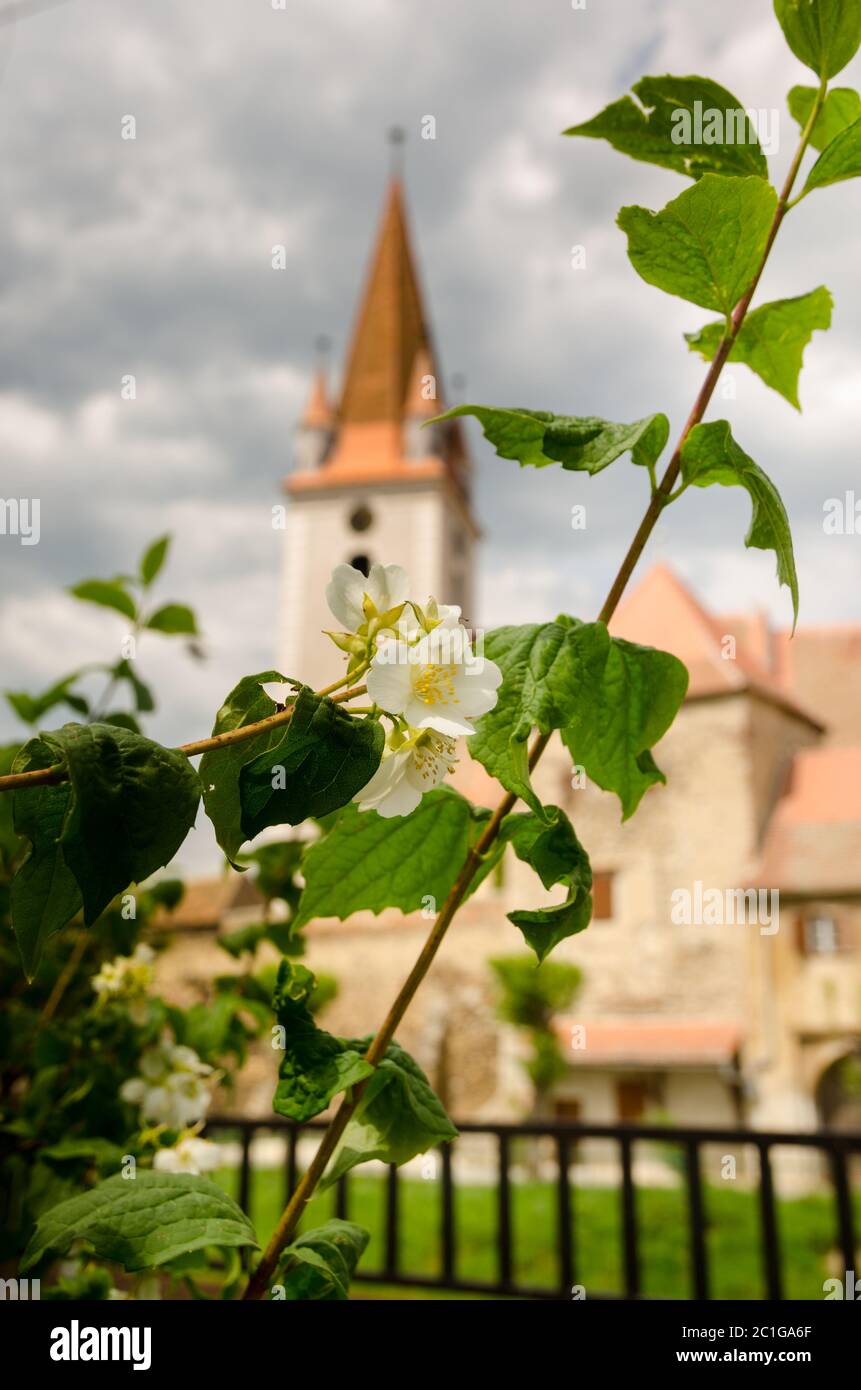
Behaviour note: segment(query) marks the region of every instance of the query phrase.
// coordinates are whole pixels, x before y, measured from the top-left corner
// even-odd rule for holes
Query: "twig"
[[[177,750],[189,758],[251,739],[290,721],[294,708],[290,706],[262,720],[216,735],[179,746]],[[0,792],[42,785],[56,785],[68,779],[68,773],[64,765],[58,764],[45,769],[38,769],[29,772],[9,774],[0,778]],[[329,692],[337,691],[345,682],[341,681],[315,693],[320,696],[327,696],[334,703],[343,703],[367,691],[364,685],[356,686],[339,694]]]
[[[55,1013],[77,969],[86,950],[92,939],[86,931],[81,931],[78,936],[68,958],[59,975],[39,1017],[39,1027],[48,1023]]]

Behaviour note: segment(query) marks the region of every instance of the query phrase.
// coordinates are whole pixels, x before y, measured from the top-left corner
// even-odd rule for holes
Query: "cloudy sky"
[[[406,127],[406,184],[425,289],[445,372],[465,375],[469,399],[630,420],[659,408],[681,425],[704,372],[680,336],[711,316],[642,283],[630,267],[614,215],[625,202],[659,208],[688,184],[674,174],[626,160],[601,142],[560,139],[560,129],[593,114],[643,74],[703,72],[729,87],[745,106],[782,111],[772,177],[782,179],[798,132],[784,110],[787,89],[812,79],[786,48],[767,0],[586,0],[585,10],[558,0],[287,0],[282,10],[270,0],[75,0],[9,21],[10,0],[0,6],[0,316],[0,493],[41,498],[41,543],[32,547],[0,535],[2,686],[38,690],[75,664],[115,655],[123,621],[68,599],[62,587],[86,576],[129,570],[147,539],[170,529],[176,549],[158,592],[198,607],[209,658],[197,665],[169,641],[154,636],[139,658],[163,696],[149,732],[167,742],[204,735],[219,701],[240,675],[274,663],[280,539],[270,524],[319,333],[331,337],[340,364],[387,177],[386,127]],[[759,302],[828,285],[836,298],[834,329],[813,339],[802,380],[802,417],[740,366],[730,373],[736,397],[717,402],[742,444],[782,488],[796,535],[804,623],[861,618],[861,536],[824,537],[822,502],[857,485],[861,300],[858,247],[861,181],[814,194],[789,218],[762,284]],[[485,626],[566,611],[593,617],[644,505],[643,474],[622,461],[592,482],[552,469],[536,475],[499,460],[475,437],[477,510],[485,530],[479,615]],[[668,513],[649,555],[671,559],[707,602],[726,608],[764,606],[784,625],[790,610],[768,555],[743,551],[749,504],[736,490],[698,492]],[[574,502],[588,504],[587,531],[573,533],[567,520]],[[125,374],[137,377],[137,400],[120,397]],[[436,117],[436,140],[419,138],[423,116]],[[586,269],[571,269],[572,245],[586,247]],[[286,246],[286,270],[271,269],[274,244]],[[120,138],[125,116],[135,116],[136,140]],[[22,729],[4,710],[0,737]],[[859,59],[838,80],[859,85]]]

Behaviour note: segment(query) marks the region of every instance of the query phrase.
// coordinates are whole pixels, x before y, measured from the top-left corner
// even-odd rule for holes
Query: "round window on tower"
[[[349,524],[353,531],[360,533],[367,531],[373,523],[374,517],[369,507],[365,504],[361,503],[354,508],[349,517]]]
[[[366,578],[369,574],[371,563],[369,557],[365,554],[353,555],[349,562],[352,567],[360,571]]]

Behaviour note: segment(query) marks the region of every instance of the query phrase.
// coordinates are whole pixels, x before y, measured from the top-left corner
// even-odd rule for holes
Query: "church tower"
[[[288,503],[285,532],[283,616],[280,670],[314,685],[328,684],[339,672],[339,654],[321,631],[337,626],[325,603],[325,587],[336,564],[347,562],[366,572],[373,563],[402,565],[412,577],[414,597],[422,604],[431,593],[442,602],[460,604],[468,624],[477,621],[473,608],[473,557],[478,531],[471,512],[469,489],[470,465],[459,421],[421,428],[425,421],[445,410],[439,371],[424,310],[407,228],[400,180],[392,178],[355,326],[338,405],[332,405],[323,371],[317,372],[307,406],[295,434],[292,471],[285,482]]]

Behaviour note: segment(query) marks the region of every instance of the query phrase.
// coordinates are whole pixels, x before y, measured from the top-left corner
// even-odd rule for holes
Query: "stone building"
[[[552,745],[535,774],[539,795],[566,808],[591,856],[595,877],[595,917],[588,931],[559,945],[554,956],[580,965],[585,980],[571,1016],[556,1022],[570,1067],[554,1098],[558,1114],[599,1122],[661,1115],[677,1123],[799,1128],[860,1122],[861,1104],[861,627],[800,629],[792,641],[759,614],[712,615],[671,570],[648,570],[622,603],[612,624],[614,634],[676,653],[690,670],[689,697],[655,755],[668,783],[649,792],[638,815],[621,824],[617,799],[579,781],[561,744]],[[400,185],[392,181],[336,407],[320,374],[297,434],[288,493],[281,670],[331,680],[331,648],[320,632],[331,623],[321,595],[334,564],[401,563],[413,576],[416,592],[459,602],[471,620],[476,525],[470,504],[468,452],[457,425],[419,430],[422,421],[443,408],[439,371],[409,244]],[[456,1118],[509,1117],[527,1112],[532,1101],[520,1060],[523,1041],[497,1021],[489,958],[525,950],[505,913],[548,899],[529,870],[512,857],[461,911],[399,1033]],[[310,925],[308,965],[337,977],[340,992],[325,1014],[325,1027],[348,1036],[373,1031],[415,959],[429,922],[392,912]],[[227,907],[214,901],[206,922],[183,928],[185,956],[165,960],[171,979],[225,967],[213,941]],[[455,783],[473,799],[492,805],[500,790],[464,752]],[[271,1056],[256,1060],[245,1103],[265,1114],[271,1089]]]

